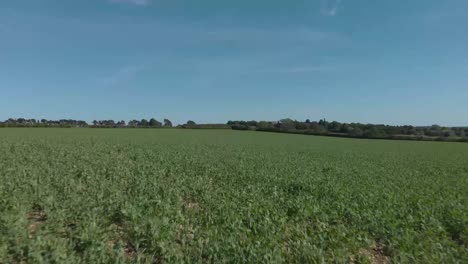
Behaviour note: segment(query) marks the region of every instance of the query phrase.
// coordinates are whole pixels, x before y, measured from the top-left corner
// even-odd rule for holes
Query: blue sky
[[[428,125],[435,123],[443,125],[468,125],[468,1],[464,0],[387,0],[238,0],[234,1],[202,0],[1,0],[0,5],[0,119],[15,117],[58,119],[62,118],[127,120],[155,117],[161,120],[166,117],[177,123],[192,119],[198,122],[222,122],[240,119],[275,120],[286,117],[317,120],[321,118],[346,122]]]

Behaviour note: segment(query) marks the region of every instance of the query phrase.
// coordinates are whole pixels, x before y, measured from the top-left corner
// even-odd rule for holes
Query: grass
[[[455,143],[365,140],[221,130],[81,129],[0,129],[0,263],[125,263],[238,262],[346,263],[468,263],[468,144]]]

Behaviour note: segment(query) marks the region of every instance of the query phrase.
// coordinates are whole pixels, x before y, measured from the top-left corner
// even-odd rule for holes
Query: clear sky
[[[428,125],[435,123],[443,125],[468,125],[468,0],[258,0],[0,0],[0,119],[15,117],[60,119],[69,118],[86,120],[101,119],[127,120],[155,117],[161,120],[166,117],[177,123],[192,119],[198,122],[222,122],[240,119],[275,120],[286,117],[317,120],[321,118],[346,122]]]

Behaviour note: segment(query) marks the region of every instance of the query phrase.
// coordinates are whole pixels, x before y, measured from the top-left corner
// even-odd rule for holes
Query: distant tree
[[[302,122],[297,122],[296,120],[295,125],[295,129],[300,130],[304,130],[308,129],[308,125],[310,124]]]
[[[135,120],[131,120],[128,122],[128,126],[131,127],[138,127],[139,123],[139,121]]]
[[[259,122],[258,122],[257,126],[260,128],[264,129],[269,128],[273,128],[274,126],[271,122],[261,121]]]
[[[149,122],[149,126],[152,127],[161,127],[162,125],[162,123],[158,121],[154,118],[151,118]]]
[[[296,125],[296,122],[293,120],[289,118],[284,118],[286,119],[281,119],[279,122],[281,130],[282,129],[288,130],[291,129],[295,129]]]
[[[324,127],[321,126],[318,122],[314,121],[309,124],[309,128],[312,132],[317,133],[323,133],[327,132]]]
[[[98,121],[97,120],[93,120],[92,123],[95,127],[96,126],[98,125]]]
[[[341,123],[334,121],[328,124],[328,130],[335,132],[339,132],[341,129]]]
[[[363,130],[361,128],[357,127],[353,128],[353,129],[350,134],[352,136],[358,137],[362,137],[363,135]]]
[[[116,123],[118,124],[115,126],[120,127],[125,127],[126,126],[126,122],[123,120],[120,121]]]
[[[172,122],[168,119],[164,119],[164,126],[167,127],[172,127],[173,126]]]
[[[453,129],[447,128],[443,130],[442,133],[444,137],[455,137],[457,136],[455,132],[456,131],[451,130]]]
[[[369,129],[363,132],[363,136],[370,138],[386,137],[387,136],[385,132],[385,131],[382,130],[375,126],[374,126]]]
[[[464,130],[460,130],[458,133],[458,136],[463,138],[466,137],[466,132]]]
[[[80,127],[88,127],[88,123],[85,121],[79,121],[78,124]]]
[[[340,132],[343,133],[350,133],[352,131],[352,127],[348,124],[345,123],[341,125]]]
[[[326,129],[327,130],[328,130],[328,126],[329,122],[327,122],[325,118],[323,120],[322,118],[319,122],[319,125]]]
[[[306,119],[305,122],[305,123],[310,124],[310,119]]]
[[[150,126],[149,125],[149,123],[146,119],[142,119],[139,124],[139,126],[146,127]]]
[[[256,127],[258,124],[258,122],[254,120],[250,120],[252,121],[247,121],[246,124],[247,126],[252,127]]]
[[[191,120],[189,120],[189,122],[188,120],[186,124],[190,126],[193,126],[197,124],[193,121]]]

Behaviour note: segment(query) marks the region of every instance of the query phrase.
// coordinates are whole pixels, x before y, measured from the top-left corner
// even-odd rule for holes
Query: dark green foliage
[[[177,128],[188,129],[232,129],[232,127],[228,125],[224,124],[193,124],[195,125],[183,124],[185,125],[181,125],[177,126]]]
[[[155,128],[159,127],[162,127],[162,123],[155,119],[156,118],[151,118],[149,122],[149,126],[154,128],[157,127]]]
[[[172,122],[168,119],[164,119],[164,127],[173,127],[173,126]]]
[[[142,119],[138,125],[139,126],[144,127],[148,127],[149,126],[149,122],[145,119]]]
[[[308,119],[303,122],[288,118],[277,121],[228,121],[227,124],[197,124],[190,119],[186,124],[176,126],[177,128],[194,129],[220,129],[251,130],[273,132],[343,137],[386,139],[413,140],[440,141],[451,141],[466,142],[466,136],[468,133],[468,127],[442,127],[437,125],[433,125],[429,127],[397,126],[353,123],[340,123],[336,121],[329,122],[325,119],[312,122]],[[110,128],[170,128],[174,126],[169,119],[164,119],[164,124],[153,118],[149,120],[143,119],[141,121],[135,120],[130,120],[127,125],[125,121],[116,122],[113,120],[94,120],[90,126],[84,121],[67,119],[59,120],[52,120],[40,119],[42,120],[20,118],[16,119],[11,118],[3,122],[0,122],[0,127],[62,127],[66,128],[77,127]]]
[[[467,134],[468,128],[460,127],[442,127],[435,125],[428,127],[400,126],[378,125],[371,124],[349,123],[329,122],[324,119],[312,122],[308,119],[304,122],[294,120],[287,118],[277,122],[259,121],[228,121],[227,125],[231,126],[233,130],[253,130],[271,132],[322,135],[341,137],[387,139],[416,140],[441,141],[454,141],[465,142],[464,138]]]
[[[233,128],[229,125],[223,124],[196,124],[194,121],[190,120],[185,124],[177,126],[177,128],[190,129],[231,129]]]
[[[86,127],[89,125],[85,121],[79,120],[68,119],[54,120],[41,119],[40,121],[35,119],[31,119],[19,118],[15,119],[10,117],[9,119],[4,121],[5,122],[0,122],[0,127]]]

